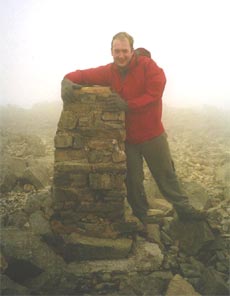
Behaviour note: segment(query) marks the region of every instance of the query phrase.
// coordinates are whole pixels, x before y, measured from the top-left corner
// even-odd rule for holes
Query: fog
[[[0,101],[1,105],[15,105],[28,108],[37,103],[44,101],[60,101],[60,82],[65,74],[76,69],[83,69],[102,65],[112,62],[110,47],[112,36],[120,31],[126,31],[134,37],[134,47],[144,47],[151,51],[153,59],[164,69],[167,77],[167,83],[163,99],[165,104],[172,106],[181,107],[201,106],[208,105],[220,108],[230,108],[230,97],[229,78],[230,60],[229,56],[230,48],[227,38],[229,34],[230,20],[228,14],[228,0],[169,0],[153,1],[145,0],[140,1],[118,0],[114,2],[102,0],[48,0],[44,1],[36,0],[9,0],[0,2],[0,21],[1,47],[0,52],[1,68]]]

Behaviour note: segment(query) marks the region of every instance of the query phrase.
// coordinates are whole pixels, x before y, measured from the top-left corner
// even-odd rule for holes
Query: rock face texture
[[[74,103],[64,103],[55,138],[55,153],[54,176],[53,182],[55,213],[59,223],[68,231],[68,227],[74,228],[79,237],[72,239],[71,244],[75,245],[85,259],[97,259],[125,257],[131,248],[131,241],[123,236],[133,230],[133,224],[125,220],[124,202],[126,195],[126,191],[124,182],[126,170],[124,146],[125,134],[125,113],[116,111],[107,111],[107,100],[111,93],[110,88],[95,86],[93,87],[84,87],[80,90],[75,91]],[[90,249],[95,250],[90,253]]]

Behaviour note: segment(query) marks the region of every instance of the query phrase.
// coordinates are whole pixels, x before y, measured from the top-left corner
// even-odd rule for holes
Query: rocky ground
[[[222,170],[230,161],[230,124],[229,111],[221,111],[207,106],[200,109],[195,109],[191,110],[187,109],[181,110],[173,109],[175,110],[166,109],[165,114],[164,112],[166,127],[168,132],[171,149],[177,172],[181,179],[186,182],[194,181],[205,187],[210,197],[216,197],[221,196],[226,183],[221,181]]]
[[[230,160],[230,124],[229,111],[219,110],[213,107],[205,107],[197,109],[179,109],[165,106],[164,111],[163,118],[175,167],[181,182],[189,187],[202,187],[210,198],[223,199],[223,196],[228,195],[228,171]],[[7,205],[13,203],[7,211],[14,211],[13,206],[17,207],[18,203],[26,198],[26,194],[33,189],[37,189],[34,183],[30,184],[29,180],[25,178],[21,175],[24,168],[32,166],[35,160],[42,171],[48,169],[49,181],[44,184],[45,186],[52,183],[52,171],[54,147],[53,141],[62,106],[61,103],[48,103],[46,104],[35,105],[32,109],[28,110],[10,106],[0,108],[1,120],[0,125],[1,173],[0,186],[4,205],[1,209],[2,212]],[[148,169],[146,167],[146,188],[148,196],[155,195],[160,195],[156,188],[151,188],[153,184]],[[12,175],[13,170],[15,173],[15,179]],[[19,202],[11,203],[15,199]]]
[[[0,144],[1,156],[0,160],[1,168],[0,184],[1,200],[1,213],[12,213],[21,208],[25,203],[29,192],[35,191],[43,188],[51,184],[52,180],[54,153],[54,137],[56,130],[59,117],[61,112],[62,104],[60,103],[51,103],[39,104],[28,110],[13,106],[5,106],[0,108],[0,138],[1,136]]]
[[[68,266],[68,276],[79,282],[82,290],[81,295],[91,295],[90,292],[109,295],[148,295],[154,289],[149,283],[150,278],[157,289],[154,295],[173,295],[169,287],[179,284],[182,288],[185,279],[196,289],[187,288],[187,295],[212,295],[226,295],[226,289],[228,282],[229,271],[228,266],[229,258],[228,254],[230,225],[230,188],[229,184],[230,174],[230,119],[229,112],[209,107],[197,109],[180,109],[165,107],[163,116],[173,159],[177,173],[185,190],[189,193],[192,203],[198,208],[206,207],[209,211],[210,215],[209,225],[212,233],[208,232],[204,225],[204,233],[210,238],[206,241],[198,238],[197,244],[193,244],[183,241],[179,248],[176,244],[178,233],[173,234],[175,225],[170,222],[174,217],[170,216],[165,218],[163,225],[152,224],[152,230],[153,238],[162,251],[161,255],[156,250],[158,260],[164,254],[161,271],[148,272],[141,270],[142,266],[139,259],[140,270],[135,271],[115,269],[117,273],[128,273],[129,277],[120,282],[120,293],[110,294],[105,291],[117,291],[118,276],[112,276],[108,270],[102,275],[102,270],[96,265],[90,267],[97,277],[103,276],[101,281],[94,279],[94,284],[91,283],[91,290],[85,288],[81,281],[90,281],[81,274],[77,274],[77,270],[83,267],[71,262]],[[30,223],[38,235],[44,235],[47,231],[47,221],[42,220],[39,208],[43,210],[43,216],[49,217],[50,196],[48,192],[52,183],[53,155],[53,140],[62,106],[55,103],[36,105],[30,110],[26,110],[15,107],[2,107],[0,111],[1,125],[1,175],[0,182],[1,196],[0,200],[1,206],[0,210],[2,227],[7,243],[7,249],[12,249],[12,237],[18,235],[22,238],[29,239],[25,233],[18,230],[5,231],[8,226],[27,227]],[[164,207],[159,201],[162,197],[154,183],[147,168],[145,168],[145,186],[148,198],[153,208],[157,206]],[[42,288],[34,294],[22,285],[13,291],[18,291],[18,295],[44,295]],[[185,238],[189,228],[197,240],[194,224],[185,228],[181,225],[175,224]],[[70,295],[76,295],[76,286],[72,289],[73,282],[69,279],[62,285]],[[42,261],[42,255],[36,253],[35,260],[41,261],[38,269],[31,269],[39,274],[39,268],[49,268]],[[141,251],[145,250],[150,258],[152,254],[148,252],[149,245],[143,244]],[[37,247],[43,248],[37,238],[31,237]],[[58,259],[58,266],[66,270],[65,264]],[[1,268],[3,272],[7,269],[2,258]],[[21,249],[23,241],[18,252],[31,262],[26,256]],[[9,265],[8,261],[8,277],[13,279]],[[59,274],[55,279],[64,281],[64,276]],[[202,279],[201,274],[203,269],[208,277]],[[28,282],[27,287],[36,286],[35,279],[32,284]],[[136,245],[140,245],[144,242],[139,238]],[[203,284],[214,281],[214,286]],[[36,208],[37,204],[34,200],[43,204]],[[57,259],[52,252],[53,263]],[[6,287],[8,279],[3,277]],[[41,234],[41,225],[45,232]],[[206,247],[207,241],[213,241]],[[17,266],[12,263],[10,268]],[[168,289],[164,288],[167,281]],[[5,295],[11,295],[5,290]],[[21,285],[25,279],[19,281]],[[48,252],[47,248],[42,251]],[[201,292],[196,294],[195,290]]]

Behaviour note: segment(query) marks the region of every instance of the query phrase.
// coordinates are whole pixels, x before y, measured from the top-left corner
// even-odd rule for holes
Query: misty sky
[[[229,6],[229,0],[119,0],[113,1],[107,0],[0,0],[0,32],[1,36],[0,59],[1,64],[0,103],[16,105],[25,107],[41,101],[47,101],[60,100],[60,82],[65,74],[76,69],[81,69],[103,65],[112,62],[110,50],[112,36],[120,31],[126,31],[134,37],[134,47],[145,47],[151,51],[153,59],[164,69],[167,77],[167,84],[164,96],[164,102],[172,106],[211,105],[230,108],[230,85],[229,80],[230,58],[229,31],[230,27]]]

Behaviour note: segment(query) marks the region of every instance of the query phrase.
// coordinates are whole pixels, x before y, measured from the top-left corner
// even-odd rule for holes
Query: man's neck
[[[121,74],[122,78],[125,78],[126,74],[127,76],[128,71],[128,67],[121,67],[123,68],[119,68],[119,73]]]

